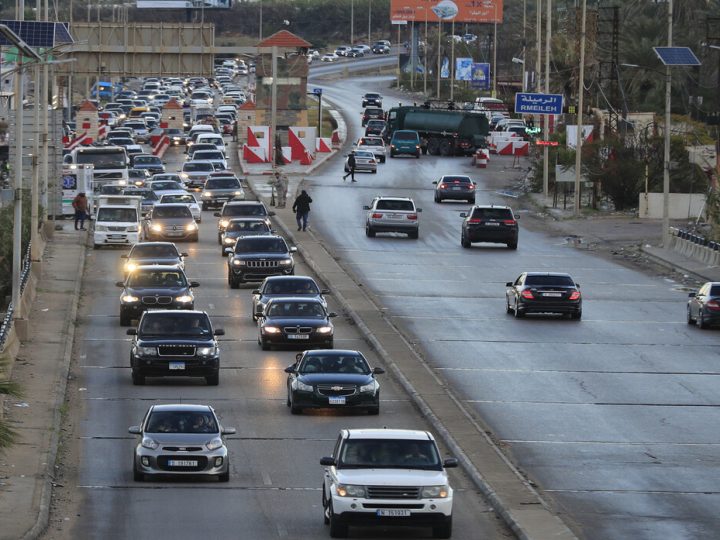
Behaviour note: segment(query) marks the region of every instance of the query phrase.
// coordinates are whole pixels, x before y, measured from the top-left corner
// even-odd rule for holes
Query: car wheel
[[[687,324],[691,325],[696,323],[695,319],[692,318],[691,314],[691,310],[689,306],[687,308]]]
[[[291,399],[290,407],[290,411],[292,415],[298,415],[302,413],[302,408],[298,407],[294,404],[293,400]]]
[[[518,306],[520,304],[516,303],[515,302],[514,311],[514,317],[520,319],[518,318],[522,318],[526,315],[525,314],[522,310],[520,310]]]
[[[377,169],[373,169],[371,172],[372,174],[376,174],[377,173]]]
[[[324,484],[321,488],[322,490],[322,494],[323,520],[325,525],[328,525],[330,522],[329,511],[329,507],[326,495],[325,494],[325,487]]]
[[[219,373],[216,373],[216,374],[208,376],[205,377],[206,383],[209,386],[218,386],[219,384]]]
[[[379,415],[380,409],[379,404],[378,406],[372,407],[367,410],[368,415]]]
[[[228,283],[231,289],[238,289],[239,287],[239,283],[229,272],[228,275]]]
[[[442,200],[437,193],[436,193],[434,197],[434,202],[439,203],[443,202],[442,201]]]
[[[390,156],[391,158],[395,158],[395,154],[396,156],[395,152],[392,152],[391,150]]]
[[[132,371],[131,377],[132,375],[132,381],[133,385],[140,386],[145,385],[145,376],[141,375],[139,372],[134,369]]]
[[[511,307],[508,299],[506,297],[506,313],[509,314],[513,313],[513,309]]]
[[[208,210],[208,206],[207,203],[203,202],[202,205],[202,211],[206,211]]]
[[[131,315],[123,310],[121,310],[120,313],[120,326],[126,327],[131,325],[131,321],[132,319]]]
[[[269,351],[270,349],[270,344],[265,340],[261,339],[260,342],[261,349],[264,351]]]
[[[578,311],[570,315],[573,320],[581,320],[582,316],[582,311]]]
[[[334,514],[331,501],[329,504],[329,517],[330,533],[330,537],[335,538],[347,538],[348,534],[348,527],[346,524],[340,523],[339,518]]]
[[[100,249],[100,244],[94,243],[93,245],[93,249],[96,250]]]
[[[476,200],[475,197],[471,197],[473,198],[468,199],[468,203],[471,204],[475,204]]]
[[[512,242],[514,243],[509,243],[508,242],[507,247],[512,250],[516,250],[517,248],[517,242]]]
[[[137,482],[141,482],[145,480],[145,476],[142,472],[138,471],[134,459],[133,461],[133,480]]]
[[[221,234],[218,234],[217,239],[218,244],[221,244],[222,242]]]
[[[221,482],[229,482],[230,475],[229,468],[227,471],[218,475],[218,481]]]
[[[420,153],[418,150],[415,155],[416,159],[419,159],[420,157]]]
[[[286,405],[287,407],[291,407],[291,401],[289,389],[287,394],[286,401]]]
[[[366,226],[366,236],[372,238],[376,236],[376,232],[375,231],[372,227]]]
[[[416,230],[408,233],[408,237],[411,239],[418,239],[419,237],[419,230]]]
[[[441,525],[433,526],[433,538],[446,539],[451,538],[452,534],[452,516],[449,516]]]
[[[334,347],[334,340],[329,340],[331,341],[326,342],[325,347],[327,349],[333,349]]]
[[[464,248],[470,248],[472,244],[463,234],[461,237],[461,246]]]
[[[199,240],[199,234],[200,233],[196,234],[191,238],[191,242],[198,242]]]
[[[707,329],[709,326],[705,320],[704,316],[702,311],[699,311],[698,316],[696,320],[697,322],[697,326],[701,329]]]
[[[386,158],[387,157],[383,156],[380,158],[380,162],[384,164],[386,162]]]

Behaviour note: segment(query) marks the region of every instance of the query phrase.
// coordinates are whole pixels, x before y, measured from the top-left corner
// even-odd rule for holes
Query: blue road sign
[[[312,93],[318,96],[322,95],[322,88],[313,88],[313,89]]]
[[[522,114],[546,114],[557,115],[562,114],[563,102],[563,96],[560,94],[521,93],[520,93],[515,93],[515,113]]]

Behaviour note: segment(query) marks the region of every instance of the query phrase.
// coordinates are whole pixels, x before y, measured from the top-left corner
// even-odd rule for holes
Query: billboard
[[[476,89],[483,90],[490,90],[490,63],[473,63],[472,67],[471,82],[471,86]]]
[[[455,58],[455,80],[460,81],[468,81],[472,80],[472,75],[473,59],[468,57],[469,58]]]
[[[391,11],[390,18],[392,22],[398,21],[435,22],[487,23],[502,23],[503,15],[503,0],[391,0]]]
[[[137,0],[136,7],[140,9],[144,8],[155,9],[230,9],[233,0]]]

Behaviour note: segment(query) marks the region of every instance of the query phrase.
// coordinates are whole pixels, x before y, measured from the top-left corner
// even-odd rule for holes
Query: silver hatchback
[[[223,436],[236,433],[235,428],[222,428],[213,408],[207,405],[177,404],[152,405],[144,416],[141,425],[129,427],[129,433],[138,436],[139,440],[134,452],[133,465],[133,476],[135,481],[142,481],[155,475],[217,476],[220,482],[229,482],[229,468],[228,451]]]

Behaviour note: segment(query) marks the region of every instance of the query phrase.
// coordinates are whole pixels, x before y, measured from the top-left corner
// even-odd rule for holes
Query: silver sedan
[[[355,171],[367,171],[373,173],[377,173],[377,160],[372,151],[362,150],[353,150],[352,153],[355,157]],[[345,161],[345,172],[349,172],[348,160],[349,154]]]

